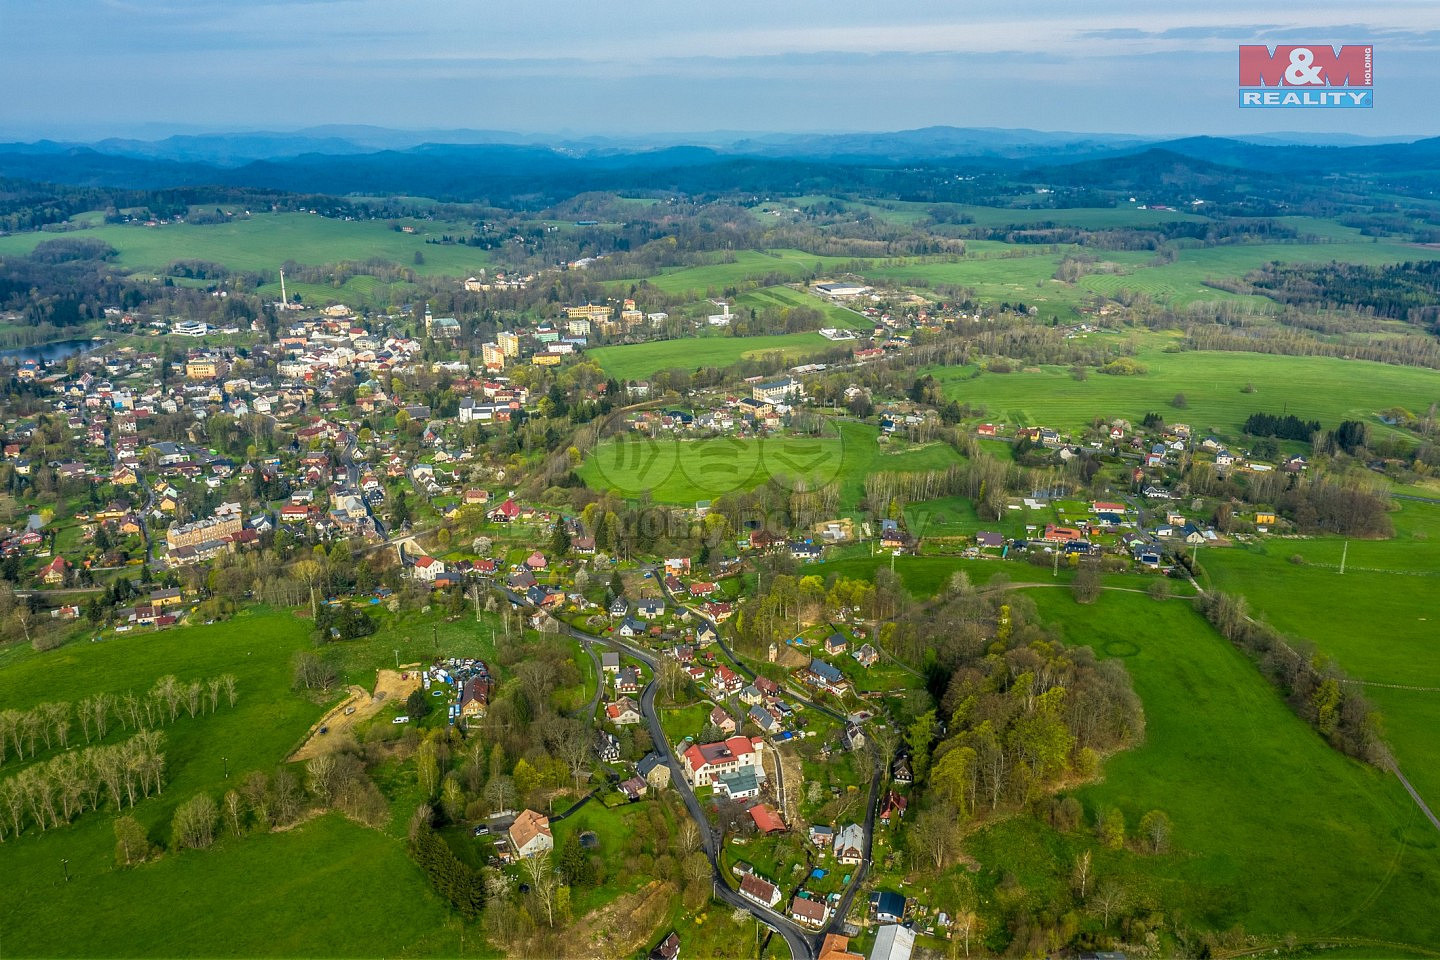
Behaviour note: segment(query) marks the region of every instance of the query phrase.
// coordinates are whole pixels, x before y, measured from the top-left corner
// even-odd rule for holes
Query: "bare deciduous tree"
[[[233,835],[238,836],[242,833],[245,808],[245,801],[237,790],[231,789],[224,795],[224,808],[226,817]]]
[[[1101,913],[1103,926],[1108,928],[1111,914],[1124,908],[1128,898],[1126,888],[1116,879],[1112,877],[1107,877],[1097,882],[1092,898],[1093,907]]]
[[[1090,850],[1084,850],[1076,859],[1072,875],[1072,880],[1079,899],[1083,902],[1086,896],[1091,870],[1091,854]]]
[[[554,926],[554,913],[556,894],[559,884],[558,876],[552,865],[550,851],[543,851],[528,858],[525,863],[525,873],[530,880],[531,894],[545,913],[547,926]]]

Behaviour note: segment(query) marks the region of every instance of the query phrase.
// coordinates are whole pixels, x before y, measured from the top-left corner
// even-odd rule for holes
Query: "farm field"
[[[736,311],[752,307],[757,309],[774,308],[803,307],[818,310],[825,316],[829,325],[844,329],[869,331],[875,324],[856,312],[834,304],[807,292],[783,285],[776,285],[755,290],[741,295],[734,300],[733,307]]]
[[[837,436],[815,438],[787,436],[756,438],[720,437],[695,440],[655,439],[631,434],[603,442],[578,470],[580,477],[595,490],[609,490],[634,498],[647,491],[654,501],[687,505],[737,490],[749,490],[771,477],[803,477],[812,489],[837,480],[841,486],[840,512],[852,511],[863,496],[865,477],[879,471],[913,471],[942,468],[960,460],[952,447],[938,443],[908,448],[898,443],[883,449],[875,440],[879,429],[870,425],[840,422]]]
[[[659,371],[674,368],[690,371],[707,366],[724,367],[748,358],[756,358],[778,351],[789,361],[817,354],[838,345],[814,332],[751,337],[707,336],[633,344],[598,347],[587,352],[587,356],[601,366],[607,374],[621,381],[649,378]]]
[[[1063,591],[1032,591],[1042,619],[1063,626],[1067,643],[1091,645],[1100,655],[1122,655],[1147,712],[1145,744],[1106,759],[1103,781],[1077,791],[1090,819],[1101,805],[1119,807],[1131,831],[1148,809],[1165,809],[1173,822],[1173,852],[1158,857],[1096,849],[1095,876],[1118,876],[1130,890],[1132,901],[1153,904],[1197,927],[1224,930],[1241,923],[1246,933],[1278,937],[1363,938],[1428,947],[1440,940],[1440,921],[1424,906],[1440,895],[1440,839],[1394,778],[1341,756],[1290,713],[1252,665],[1183,603],[1157,604],[1141,596],[1106,593],[1094,606],[1079,606]],[[1060,834],[1026,818],[982,829],[966,846],[983,863],[982,884],[991,885],[1000,870],[1014,873],[1028,902],[1037,907],[1062,894],[1075,853],[1093,844],[1088,835]]]
[[[1386,541],[1351,540],[1343,577],[1338,569],[1344,541],[1331,537],[1256,545],[1248,549],[1218,550],[1201,559],[1210,582],[1218,589],[1246,596],[1253,613],[1292,637],[1312,643],[1317,651],[1334,659],[1351,677],[1378,684],[1440,688],[1440,645],[1434,596],[1440,595],[1440,505],[1403,501],[1395,518],[1397,538]],[[1363,692],[1382,709],[1387,738],[1403,771],[1432,806],[1440,801],[1440,744],[1434,733],[1440,726],[1440,692],[1370,687]],[[1290,562],[1291,555],[1305,558],[1303,566]]]
[[[1189,423],[1195,432],[1239,438],[1244,421],[1252,412],[1287,412],[1332,428],[1344,419],[1364,419],[1381,431],[1374,414],[1395,405],[1421,410],[1440,397],[1440,376],[1429,370],[1346,359],[1205,351],[1169,353],[1148,344],[1135,357],[1148,371],[1134,377],[1093,374],[1083,381],[1075,381],[1067,369],[1057,367],[1007,374],[987,374],[970,380],[970,371],[960,368],[934,368],[928,371],[944,384],[947,398],[986,406],[986,418],[1009,425],[1045,425],[1060,429],[1079,429],[1096,417],[1139,420],[1149,411],[1161,413],[1168,421]],[[1171,399],[1183,392],[1188,405],[1182,410],[1171,406]],[[1240,392],[1249,383],[1255,392]]]
[[[196,259],[218,263],[237,271],[276,271],[287,260],[314,265],[348,260],[385,259],[423,275],[464,277],[488,263],[486,252],[468,246],[426,244],[425,237],[469,226],[424,222],[421,234],[407,234],[391,230],[385,221],[346,221],[299,213],[259,214],[221,224],[169,224],[152,228],[134,224],[107,225],[65,234],[30,232],[0,238],[0,254],[26,253],[41,241],[59,238],[102,240],[117,249],[119,265],[139,270],[159,271],[175,260]],[[415,253],[423,254],[424,264],[414,264]]]

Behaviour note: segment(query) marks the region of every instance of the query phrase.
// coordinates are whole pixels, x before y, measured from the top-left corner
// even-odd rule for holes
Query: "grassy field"
[[[884,448],[875,441],[878,429],[871,425],[841,422],[836,436],[817,438],[793,437],[742,438],[722,437],[696,440],[650,439],[634,433],[602,443],[580,468],[579,475],[590,486],[637,497],[646,490],[654,501],[687,505],[733,491],[753,488],[771,477],[804,477],[812,489],[835,480],[841,484],[841,511],[853,511],[863,495],[865,477],[879,471],[913,471],[942,468],[960,460],[953,448],[937,442],[914,448],[898,441]]]
[[[762,310],[766,308],[777,309],[800,307],[818,310],[826,317],[827,324],[842,329],[870,331],[873,327],[873,322],[853,311],[826,301],[807,292],[783,285],[776,285],[755,290],[735,298],[733,306],[737,312],[751,307]]]
[[[1440,594],[1440,505],[1403,501],[1395,518],[1397,538],[1385,541],[1350,541],[1343,577],[1338,569],[1345,542],[1335,537],[1255,544],[1247,549],[1215,551],[1202,559],[1209,581],[1218,589],[1245,595],[1255,613],[1289,635],[1309,642],[1320,652],[1331,657],[1352,677],[1379,684],[1440,688],[1440,647],[1437,636],[1435,597]],[[1389,742],[1403,770],[1433,807],[1440,802],[1440,693],[1371,686],[1363,691],[1381,709]],[[1303,566],[1290,562],[1292,555],[1305,559]]]
[[[129,871],[113,868],[112,813],[108,806],[44,834],[32,830],[0,845],[0,872],[29,881],[0,885],[6,953],[21,956],[123,956],[127,955],[280,956],[379,954],[457,955],[461,931],[403,850],[403,808],[398,827],[381,833],[331,815],[283,832],[227,838],[206,852],[167,853],[158,861]],[[218,798],[250,770],[274,770],[326,707],[291,690],[291,655],[311,645],[310,624],[288,612],[256,609],[215,625],[115,637],[93,644],[81,639],[48,654],[13,645],[0,652],[0,704],[20,709],[45,700],[76,701],[95,692],[144,692],[165,672],[187,681],[232,672],[238,677],[238,703],[192,719],[185,714],[165,729],[166,791],[132,808],[155,842],[167,842],[174,807],[201,791]],[[372,683],[376,667],[419,658],[433,651],[477,655],[493,654],[488,626],[479,629],[470,616],[449,620],[437,613],[382,616],[382,629],[370,638],[330,649],[345,682]],[[63,884],[60,859],[68,859],[72,882]],[[464,949],[475,953],[478,938],[471,934]],[[12,757],[0,777],[20,769]],[[78,922],[86,928],[83,938],[73,935]],[[129,734],[111,729],[112,742]]]
[[[1140,596],[1106,593],[1094,606],[1080,607],[1063,591],[1033,591],[1033,597],[1046,621],[1063,624],[1067,642],[1120,651],[1145,704],[1148,729],[1144,745],[1106,760],[1103,781],[1078,792],[1088,814],[1110,804],[1122,810],[1131,831],[1149,809],[1165,809],[1174,823],[1174,853],[1150,856],[1096,849],[1095,877],[1121,877],[1136,902],[1174,914],[1195,928],[1225,930],[1239,923],[1250,934],[1369,938],[1428,946],[1440,941],[1440,918],[1426,906],[1440,898],[1440,839],[1392,777],[1344,758],[1293,716],[1246,659],[1226,643],[1185,603],[1156,604]],[[1069,865],[1080,848],[1094,846],[1088,835],[1060,835],[1028,819],[1014,819],[985,829],[966,848],[984,864],[979,881],[991,890],[1000,870],[1014,873],[1025,901],[1038,907],[1063,896]]]
[[[822,277],[828,271],[850,262],[850,258],[828,257],[791,249],[774,249],[764,251],[746,250],[734,251],[732,261],[691,267],[668,268],[651,277],[613,281],[618,286],[628,287],[637,281],[668,293],[691,293],[697,296],[722,293],[728,288],[737,288],[748,282],[783,276],[787,281]]]
[[[814,332],[748,337],[716,335],[624,345],[598,347],[588,352],[588,357],[596,362],[611,376],[621,381],[647,378],[662,370],[677,368],[689,371],[708,366],[725,367],[744,359],[761,357],[769,353],[781,352],[788,361],[820,353],[837,345]]]
[[[1149,411],[1160,412],[1168,421],[1189,423],[1195,431],[1237,437],[1250,412],[1287,412],[1334,429],[1342,419],[1363,419],[1379,430],[1376,412],[1397,405],[1419,410],[1440,399],[1440,379],[1434,371],[1345,359],[1202,351],[1167,353],[1148,342],[1136,359],[1148,369],[1144,375],[1121,377],[1095,374],[1076,382],[1066,369],[1048,366],[1032,373],[984,374],[971,380],[969,371],[955,367],[930,370],[945,385],[946,397],[986,406],[987,418],[1008,424],[1045,425],[1061,429],[1080,429],[1094,417],[1125,417],[1137,423]],[[1172,398],[1183,392],[1188,405],[1182,410],[1171,406]],[[1254,386],[1253,393],[1241,393],[1246,384]]]
[[[196,259],[218,263],[239,271],[277,270],[287,259],[309,265],[378,258],[411,268],[421,275],[465,277],[487,264],[486,252],[467,246],[426,244],[425,237],[469,229],[467,224],[424,223],[416,235],[391,230],[385,221],[346,221],[299,213],[259,214],[222,224],[171,224],[153,228],[132,224],[103,226],[67,234],[28,232],[0,238],[0,254],[26,253],[40,242],[59,237],[103,240],[119,251],[118,265],[139,270],[159,271],[175,260]],[[414,264],[415,253],[422,253],[424,264]]]
[[[461,929],[409,859],[400,840],[332,814],[285,832],[224,839],[211,850],[164,856],[160,861],[128,870],[112,868],[113,837],[109,817],[99,816],[41,837],[7,842],[0,851],[8,876],[27,880],[5,884],[4,926],[6,955],[69,957],[122,956],[273,957],[376,955],[413,956],[459,956]],[[473,931],[464,944],[469,955],[491,956]],[[70,859],[71,883],[61,882],[60,857]]]
[[[368,308],[381,307],[405,300],[408,294],[415,290],[415,285],[401,281],[388,284],[372,276],[353,276],[340,285],[291,282],[287,280],[286,293],[292,297],[299,293],[303,303],[313,305],[324,305],[334,301],[358,308]],[[281,285],[277,282],[259,285],[256,292],[265,297],[279,299]]]

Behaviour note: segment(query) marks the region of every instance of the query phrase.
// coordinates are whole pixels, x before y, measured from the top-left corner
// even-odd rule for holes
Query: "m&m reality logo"
[[[1268,45],[1239,45],[1239,107],[1246,108],[1373,108],[1373,47],[1369,45],[1346,45],[1336,48],[1326,44],[1310,45],[1278,45],[1272,50]]]

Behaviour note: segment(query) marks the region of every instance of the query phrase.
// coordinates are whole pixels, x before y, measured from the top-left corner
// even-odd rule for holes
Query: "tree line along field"
[[[1147,730],[1144,745],[1107,758],[1102,780],[1077,791],[1090,823],[1099,807],[1118,807],[1131,831],[1150,809],[1166,810],[1173,823],[1172,853],[1147,855],[1096,848],[1093,877],[1120,877],[1135,903],[1149,903],[1177,913],[1198,928],[1225,931],[1240,923],[1246,933],[1311,940],[1370,940],[1414,945],[1421,954],[1440,941],[1440,919],[1429,906],[1440,898],[1440,839],[1394,777],[1339,755],[1290,712],[1247,659],[1224,640],[1185,601],[1156,602],[1140,595],[1105,591],[1094,605],[1080,606],[1063,590],[1027,590],[1045,623],[1062,624],[1066,641],[1122,656],[1145,707]],[[1093,845],[1087,825],[1080,834],[1061,834],[1034,821],[1010,820],[982,829],[966,847],[983,864],[979,882],[993,897],[995,882],[1006,871],[1017,877],[1019,894],[1038,912],[1065,891],[1078,849]]]
[[[1201,436],[1209,431],[1237,438],[1248,415],[1261,411],[1288,412],[1332,428],[1344,419],[1367,420],[1375,430],[1383,431],[1374,414],[1394,406],[1423,410],[1440,398],[1440,384],[1433,371],[1357,360],[1215,351],[1166,352],[1158,346],[1163,340],[1147,340],[1135,358],[1148,372],[1133,376],[1114,376],[1092,373],[1083,381],[1076,381],[1067,368],[1054,366],[1006,374],[983,373],[976,379],[972,368],[935,368],[927,371],[943,384],[946,398],[985,406],[987,419],[1009,425],[1043,425],[1064,430],[1082,428],[1094,418],[1127,418],[1136,424],[1149,411],[1161,413],[1167,421],[1188,423]],[[1181,410],[1170,405],[1177,394],[1183,394],[1187,405]],[[1254,392],[1241,392],[1249,384]]]
[[[124,870],[115,867],[113,813],[108,804],[46,833],[33,828],[0,844],[0,873],[29,881],[0,885],[6,952],[17,955],[76,956],[113,955],[315,956],[369,953],[419,956],[459,954],[460,929],[404,849],[404,824],[412,805],[396,800],[391,825],[384,831],[363,827],[333,812],[288,829],[231,837],[227,830],[209,851],[168,851],[158,860]],[[177,806],[202,791],[217,799],[253,770],[274,771],[326,708],[291,690],[293,654],[312,645],[310,624],[290,613],[255,607],[221,623],[86,641],[82,638],[43,654],[16,645],[0,653],[0,703],[19,710],[47,701],[76,702],[97,692],[142,694],[167,672],[186,682],[230,672],[238,677],[237,705],[164,725],[165,792],[128,808],[156,842],[168,842],[170,821]],[[373,685],[375,668],[393,663],[395,648],[408,662],[422,658],[439,642],[458,655],[491,655],[490,630],[468,618],[453,623],[413,614],[393,617],[382,612],[379,633],[339,648],[340,681]],[[23,768],[12,753],[0,774],[5,779]],[[113,723],[107,743],[129,737]],[[71,881],[64,882],[61,860],[67,860]],[[71,743],[83,742],[77,725]]]
[[[445,233],[470,232],[471,224],[420,223],[418,235],[391,230],[386,220],[342,220],[300,213],[259,213],[218,224],[166,224],[152,228],[137,224],[114,224],[66,233],[26,232],[0,238],[0,255],[26,253],[45,240],[60,238],[101,240],[117,249],[119,266],[156,273],[176,260],[200,260],[217,263],[236,271],[276,271],[287,260],[312,265],[377,258],[412,268],[420,275],[465,277],[488,264],[487,251],[469,246],[429,244],[424,240]],[[415,253],[423,254],[423,264],[414,263]]]
[[[1338,537],[1254,544],[1244,548],[1208,551],[1200,557],[1209,584],[1223,591],[1246,596],[1252,611],[1294,639],[1310,642],[1319,653],[1333,658],[1352,678],[1386,686],[1366,686],[1362,692],[1382,710],[1386,738],[1406,776],[1434,808],[1440,801],[1440,712],[1440,617],[1434,601],[1440,594],[1440,505],[1401,500],[1393,517],[1397,536],[1391,540],[1351,540],[1348,546]],[[1342,553],[1346,553],[1345,575],[1338,572]],[[1428,687],[1432,690],[1398,689],[1405,687]]]
[[[761,438],[722,437],[686,440],[665,437],[653,441],[633,433],[603,441],[586,459],[577,473],[590,488],[635,498],[646,492],[654,502],[687,505],[735,491],[749,490],[776,476],[795,480],[803,476],[810,490],[834,481],[840,484],[840,513],[852,512],[863,496],[865,477],[880,471],[909,472],[944,468],[962,459],[951,446],[937,442],[919,446],[894,445],[886,448],[876,442],[878,430],[874,425],[837,421],[835,435],[815,438],[782,436]]]

